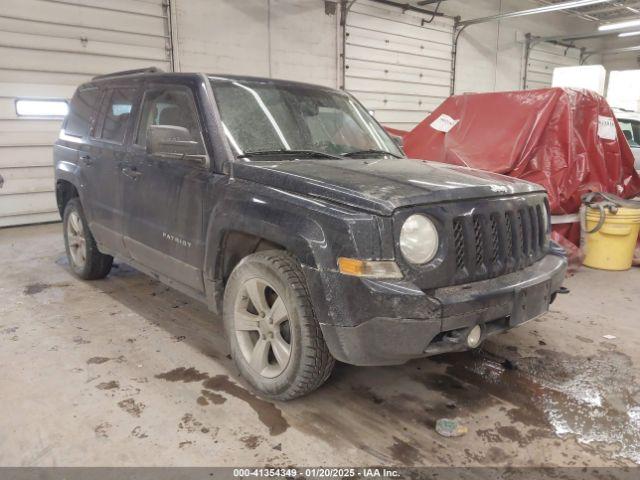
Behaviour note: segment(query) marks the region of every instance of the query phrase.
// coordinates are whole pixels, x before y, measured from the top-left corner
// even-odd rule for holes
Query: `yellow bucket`
[[[584,265],[594,268],[606,270],[628,270],[632,264],[634,251],[640,229],[640,209],[619,207],[616,213],[611,213],[606,207],[603,212],[605,218],[601,228],[594,233],[585,233],[585,254]],[[586,232],[594,230],[601,220],[601,213],[598,208],[586,207]]]

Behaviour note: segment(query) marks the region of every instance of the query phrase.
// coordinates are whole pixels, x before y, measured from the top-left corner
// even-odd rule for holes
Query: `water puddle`
[[[447,375],[474,386],[488,394],[515,405],[508,413],[512,420],[537,429],[538,435],[542,436],[546,430],[560,437],[573,436],[579,443],[598,448],[606,457],[623,458],[640,464],[640,389],[637,385],[631,360],[624,354],[614,351],[602,351],[591,357],[578,357],[539,348],[534,356],[502,360],[482,351],[444,356],[443,360],[447,365]]]

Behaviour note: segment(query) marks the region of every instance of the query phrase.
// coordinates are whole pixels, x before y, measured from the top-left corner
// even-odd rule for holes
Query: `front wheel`
[[[234,360],[242,375],[261,395],[276,400],[288,400],[302,396],[316,389],[326,381],[332,370],[335,362],[328,350],[312,308],[303,274],[297,261],[284,251],[271,250],[253,254],[243,259],[233,271],[228,281],[224,294],[223,313],[225,328]]]
[[[106,277],[112,268],[113,256],[102,254],[98,249],[94,237],[90,231],[79,198],[73,198],[66,204],[63,219],[63,225],[65,245],[69,265],[73,273],[78,277],[85,280],[94,280]]]

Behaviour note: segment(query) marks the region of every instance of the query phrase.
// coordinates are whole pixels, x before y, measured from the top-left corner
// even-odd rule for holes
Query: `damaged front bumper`
[[[317,270],[307,269],[306,273],[310,291],[325,340],[332,354],[337,360],[356,365],[386,365],[401,364],[411,359],[443,353],[468,349],[467,336],[473,327],[480,325],[483,339],[492,334],[512,328],[545,313],[561,287],[567,267],[566,258],[550,254],[534,264],[522,270],[491,279],[463,285],[442,288],[426,293],[407,282],[367,280],[344,276],[334,272],[326,272],[321,276]]]

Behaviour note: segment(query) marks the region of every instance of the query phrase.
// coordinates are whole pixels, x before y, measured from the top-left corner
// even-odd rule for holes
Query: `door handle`
[[[142,173],[134,167],[124,167],[120,170],[124,175],[134,180],[136,180]]]
[[[81,162],[86,166],[90,166],[93,164],[93,160],[92,160],[90,155],[86,154],[84,154],[80,156],[80,158]]]

